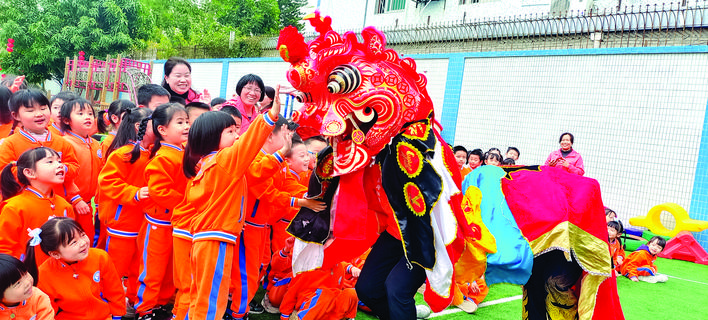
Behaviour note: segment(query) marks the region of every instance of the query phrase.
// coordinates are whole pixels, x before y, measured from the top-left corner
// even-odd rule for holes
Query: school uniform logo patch
[[[100,271],[96,271],[93,276],[93,281],[97,283],[100,282]]]

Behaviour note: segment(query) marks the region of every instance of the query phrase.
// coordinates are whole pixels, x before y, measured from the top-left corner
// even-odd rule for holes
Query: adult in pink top
[[[241,130],[239,134],[243,134],[248,128],[250,124],[256,117],[260,113],[256,102],[263,101],[265,89],[264,83],[260,77],[254,74],[247,74],[238,81],[236,88],[236,97],[223,103],[222,107],[228,105],[233,106],[240,111],[242,118]]]
[[[162,85],[170,94],[171,97],[180,97],[184,99],[186,104],[193,102],[203,102],[209,104],[211,100],[211,94],[205,89],[203,93],[199,93],[192,89],[191,66],[185,59],[177,57],[171,57],[164,63],[164,77]]]
[[[580,175],[584,175],[584,164],[581,155],[572,148],[574,137],[571,133],[566,132],[561,135],[559,141],[561,149],[551,152],[544,165],[560,167],[569,172]]]

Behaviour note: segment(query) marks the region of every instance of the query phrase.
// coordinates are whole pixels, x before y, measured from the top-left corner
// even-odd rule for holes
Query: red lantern
[[[79,53],[79,55],[78,59],[83,61],[84,59],[85,61],[85,52],[83,51],[79,51],[78,55]]]
[[[10,38],[9,37],[7,44],[7,49],[6,49],[8,53],[12,53],[14,50],[14,39]]]

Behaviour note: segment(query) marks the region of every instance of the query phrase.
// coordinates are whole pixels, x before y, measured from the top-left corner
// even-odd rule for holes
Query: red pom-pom
[[[8,41],[8,43],[13,44],[14,44],[14,39],[13,38],[9,38]]]
[[[10,53],[11,53],[15,50],[13,48],[9,47],[8,49],[7,47],[7,52]]]
[[[305,58],[307,54],[307,45],[304,40],[304,37],[298,32],[296,28],[292,26],[289,26],[280,31],[277,47],[281,57],[286,61],[294,64]]]

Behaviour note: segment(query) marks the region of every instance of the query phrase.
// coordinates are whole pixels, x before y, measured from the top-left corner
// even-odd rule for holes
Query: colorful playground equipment
[[[109,102],[118,99],[120,92],[128,93],[128,99],[137,104],[137,88],[144,84],[151,83],[152,63],[147,63],[125,58],[120,55],[115,59],[111,59],[109,54],[105,61],[96,59],[92,56],[87,60],[74,56],[73,60],[66,58],[64,78],[61,91],[67,90],[74,91],[102,107],[107,106],[106,96],[108,91],[112,92],[112,98]]]
[[[704,221],[691,219],[685,209],[674,203],[665,203],[652,207],[646,216],[642,216],[630,218],[630,224],[636,226],[647,227],[651,233],[667,237],[673,237],[667,242],[666,246],[659,256],[665,258],[689,261],[701,264],[708,265],[708,254],[695,239],[690,232],[699,232],[708,229],[708,221]],[[672,230],[667,229],[660,221],[660,216],[663,211],[667,211],[674,217],[676,224]]]
[[[652,207],[646,216],[641,216],[630,218],[629,223],[634,226],[646,227],[652,232],[658,235],[670,237],[675,237],[679,232],[684,231],[699,232],[708,229],[708,221],[704,221],[691,219],[685,209],[674,203],[665,203]],[[663,211],[667,211],[674,217],[676,224],[672,230],[667,229],[660,221],[661,214]]]

